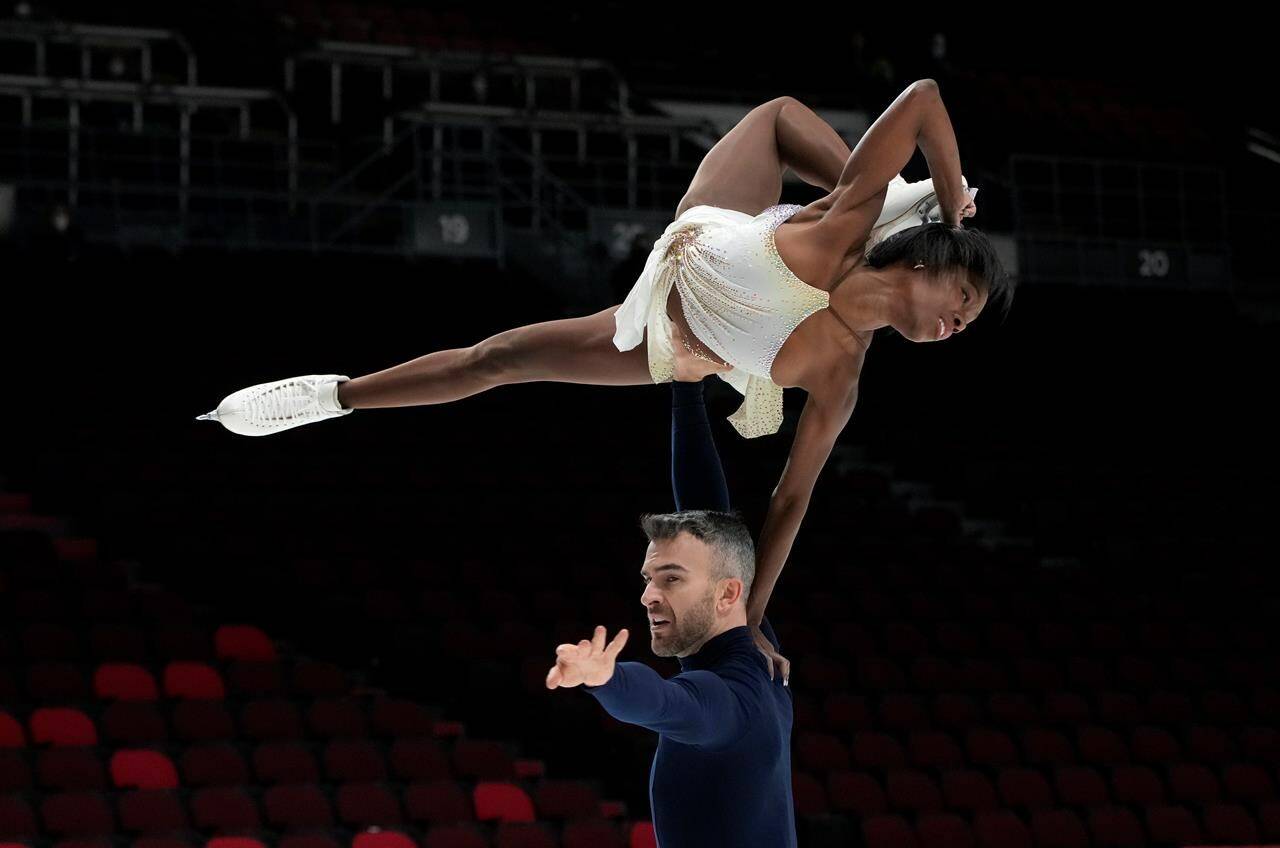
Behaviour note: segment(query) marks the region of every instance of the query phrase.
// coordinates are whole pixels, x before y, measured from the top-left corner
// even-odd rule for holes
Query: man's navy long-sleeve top
[[[790,761],[793,702],[780,674],[771,681],[764,656],[755,645],[748,626],[740,626],[724,631],[706,642],[697,653],[679,659],[682,672],[666,680],[648,666],[637,662],[617,662],[612,678],[600,687],[584,686],[614,718],[651,729],[661,735],[650,773],[650,798],[659,848],[794,848],[796,844]],[[761,630],[780,654],[782,648],[766,615],[761,622]]]

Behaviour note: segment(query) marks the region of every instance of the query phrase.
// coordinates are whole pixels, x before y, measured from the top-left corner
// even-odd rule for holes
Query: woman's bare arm
[[[852,379],[823,390],[811,392],[799,419],[796,436],[780,481],[773,493],[759,538],[756,555],[756,572],[747,608],[748,624],[759,625],[773,589],[789,555],[807,508],[817,477],[828,459],[837,438],[849,420],[857,399],[857,379]]]
[[[959,223],[961,210],[967,205],[957,144],[952,126],[935,81],[924,78],[904,90],[864,134],[849,156],[834,189],[831,207],[824,215],[822,229],[845,250],[850,246],[842,243],[860,235],[868,220],[873,227],[880,207],[870,210],[865,206],[881,197],[887,185],[908,163],[918,146],[926,159],[942,210],[943,220],[953,224]]]

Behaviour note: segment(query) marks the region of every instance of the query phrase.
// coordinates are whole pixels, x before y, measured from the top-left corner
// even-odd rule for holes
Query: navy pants
[[[711,430],[704,402],[704,382],[684,382],[672,381],[671,473],[673,493],[677,511],[699,509],[726,512],[730,510],[730,501],[723,469]]]

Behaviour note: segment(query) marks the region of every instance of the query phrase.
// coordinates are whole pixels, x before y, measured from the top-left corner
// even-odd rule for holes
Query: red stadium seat
[[[1190,728],[1187,733],[1187,754],[1189,759],[1203,763],[1222,763],[1237,760],[1237,753],[1230,739],[1224,731],[1219,728],[1198,725]]]
[[[283,695],[285,691],[283,672],[277,662],[237,661],[227,666],[227,681],[230,691],[241,697],[263,698]]]
[[[195,826],[200,829],[220,833],[232,833],[258,830],[262,827],[257,806],[247,792],[237,787],[216,787],[199,790],[192,797],[190,804]],[[223,848],[237,848],[229,844]],[[210,846],[217,840],[211,840]]]
[[[336,794],[336,803],[339,821],[347,826],[356,828],[402,824],[403,820],[399,800],[387,787],[376,783],[347,783],[339,787]]]
[[[0,749],[0,795],[6,795],[12,793],[29,791],[33,784],[31,770],[21,752],[10,749]]]
[[[141,662],[145,660],[147,653],[145,637],[142,631],[136,627],[110,624],[94,626],[90,632],[90,652],[95,659],[103,661],[122,662]]]
[[[1006,810],[988,810],[975,813],[973,821],[973,831],[977,845],[981,848],[1032,848],[1031,834],[1018,816]]]
[[[1151,694],[1148,698],[1146,706],[1146,712],[1149,721],[1157,725],[1173,726],[1192,723],[1196,717],[1196,710],[1190,698],[1185,695],[1164,691],[1159,691]]]
[[[426,781],[451,777],[448,757],[441,746],[435,739],[422,739],[398,739],[392,743],[389,758],[392,770],[399,779],[406,780]]]
[[[867,848],[919,848],[920,844],[913,829],[906,820],[898,816],[876,816],[862,820],[863,840]]]
[[[1011,739],[1003,731],[978,728],[969,731],[966,735],[965,745],[970,763],[987,766],[1011,766],[1019,764],[1019,755]]]
[[[189,824],[186,808],[181,799],[176,793],[159,790],[144,790],[121,794],[117,800],[117,808],[121,825],[124,831],[153,834],[173,833],[187,828]]]
[[[1168,766],[1167,781],[1171,798],[1176,801],[1182,802],[1206,804],[1219,800],[1221,793],[1217,779],[1209,770],[1202,766],[1182,763]]]
[[[251,782],[248,766],[237,748],[227,744],[210,744],[190,747],[183,751],[180,766],[183,782],[188,785],[196,787],[217,786],[237,786]]]
[[[403,794],[407,817],[416,824],[423,822],[440,825],[471,821],[476,819],[470,795],[459,782],[448,779],[440,779],[424,783],[415,783],[408,786]]]
[[[1090,841],[1083,824],[1073,811],[1061,809],[1039,810],[1031,812],[1031,828],[1034,844],[1040,848],[1088,848]]]
[[[881,697],[879,713],[881,721],[888,728],[898,730],[915,730],[929,728],[930,718],[924,704],[914,696],[901,694],[887,694]]]
[[[994,693],[987,697],[987,712],[998,722],[1005,725],[1029,725],[1038,723],[1040,719],[1039,711],[1025,694],[1019,693]]]
[[[1144,720],[1143,711],[1136,696],[1130,693],[1105,690],[1095,694],[1095,700],[1097,707],[1097,716],[1100,722],[1107,725],[1118,725],[1131,726],[1139,724]]]
[[[75,660],[81,655],[79,640],[75,633],[63,626],[46,622],[31,624],[23,630],[21,638],[23,655],[30,661],[46,661]]]
[[[353,839],[351,848],[417,848],[416,843],[406,834],[395,831],[381,830],[372,832],[357,833]]]
[[[1152,842],[1181,845],[1192,845],[1204,841],[1200,827],[1195,818],[1186,808],[1178,806],[1155,805],[1146,808],[1145,813],[1147,829]]]
[[[460,738],[454,743],[452,762],[454,771],[460,776],[485,780],[506,780],[515,777],[514,761],[506,745],[495,741]]]
[[[628,836],[628,848],[658,848],[655,834],[652,822],[646,821],[641,821],[633,823]]]
[[[828,814],[828,804],[825,790],[821,782],[811,774],[793,768],[792,775],[792,791],[795,814],[802,816],[819,816]]]
[[[839,738],[830,734],[806,732],[795,735],[795,748],[798,765],[815,773],[823,773],[834,770],[849,769],[849,755]]]
[[[921,816],[917,821],[916,832],[921,846],[948,846],[948,848],[974,848],[976,843],[972,832],[965,820],[956,815],[933,813]]]
[[[862,772],[848,771],[837,771],[829,774],[827,780],[828,795],[832,809],[838,812],[852,813],[860,818],[883,814],[889,809],[885,792],[873,776]]]
[[[56,836],[109,836],[115,832],[114,816],[110,807],[101,795],[87,792],[46,795],[41,802],[41,815],[45,830]]]
[[[1280,764],[1280,731],[1273,727],[1265,727],[1251,726],[1241,730],[1239,734],[1240,749],[1242,757],[1247,760],[1267,764]]]
[[[266,784],[298,784],[319,782],[320,771],[314,756],[308,748],[300,742],[281,741],[265,743],[257,747],[253,753],[254,770],[259,782]]]
[[[163,687],[165,696],[169,698],[189,700],[221,700],[225,698],[225,688],[221,677],[215,669],[205,663],[190,661],[173,661],[166,665],[163,675]]]
[[[325,772],[329,779],[336,782],[369,783],[386,779],[387,771],[380,749],[368,741],[352,739],[333,740],[326,746],[323,756]]]
[[[933,714],[936,722],[939,726],[955,730],[966,729],[981,721],[981,713],[975,701],[967,695],[952,693],[944,693],[935,697],[933,704]]]
[[[428,832],[421,848],[490,848],[490,842],[479,830],[475,825],[467,824],[456,824],[437,827]]]
[[[111,756],[110,769],[113,784],[119,788],[153,790],[178,788],[178,778],[176,769],[167,756],[157,751],[120,749]]]
[[[1065,684],[1064,675],[1061,665],[1056,661],[1035,657],[1024,657],[1015,661],[1015,671],[1020,684],[1020,688],[1038,692],[1045,692],[1061,690]]]
[[[521,822],[531,822],[535,820],[533,800],[516,784],[490,781],[479,781],[475,787],[472,794],[476,818],[482,821],[495,819],[500,821]]]
[[[219,659],[226,660],[273,662],[278,659],[274,644],[259,628],[249,625],[223,625],[216,630],[214,636],[215,653]]]
[[[174,705],[172,715],[173,730],[176,738],[185,742],[229,741],[236,738],[236,733],[231,715],[223,703],[215,701],[183,701]]]
[[[954,769],[942,773],[942,788],[948,809],[970,810],[993,809],[998,806],[995,791],[986,777],[979,771],[968,769]]]
[[[910,669],[910,676],[915,688],[928,692],[941,692],[953,689],[959,684],[958,676],[952,664],[944,659],[936,657],[918,657],[912,663]]]
[[[329,802],[319,788],[313,785],[301,784],[269,787],[264,793],[262,803],[267,823],[279,828],[296,829],[330,827],[334,822]]]
[[[1076,693],[1062,692],[1055,692],[1047,695],[1045,701],[1045,718],[1050,722],[1064,724],[1083,724],[1088,722],[1091,717],[1090,707],[1086,699]]]
[[[1028,808],[1047,808],[1053,806],[1053,793],[1043,775],[1035,769],[1023,768],[1009,768],[1001,770],[997,777],[997,786],[1002,805],[1007,807]]]
[[[97,746],[97,730],[88,716],[82,712],[69,707],[41,707],[32,713],[29,722],[32,743],[39,746],[80,747]]]
[[[591,784],[581,781],[544,779],[534,789],[533,798],[535,809],[541,819],[562,820],[596,818],[599,814],[600,799],[598,792]]]
[[[942,795],[937,786],[927,774],[919,770],[902,768],[889,771],[887,778],[887,797],[891,808],[895,810],[914,813],[939,811],[943,808]]]
[[[96,753],[91,749],[58,748],[40,752],[37,757],[36,764],[37,781],[41,787],[69,791],[106,789],[107,782],[104,768]]]
[[[1033,765],[1050,766],[1073,764],[1077,760],[1075,752],[1067,738],[1058,731],[1040,728],[1031,728],[1024,731],[1020,737],[1026,762]]]
[[[1091,809],[1088,816],[1089,828],[1093,835],[1094,845],[1098,848],[1142,848],[1146,841],[1142,827],[1137,818],[1126,808],[1115,806],[1106,806]]]
[[[898,742],[888,735],[872,731],[861,731],[854,734],[852,746],[852,754],[854,765],[858,767],[888,769],[906,766],[906,756]]]
[[[1242,724],[1249,720],[1249,711],[1239,697],[1233,693],[1218,691],[1209,691],[1201,693],[1200,701],[1201,710],[1209,722],[1217,725],[1230,726]]]
[[[498,821],[498,828],[494,835],[494,848],[560,848],[551,826],[539,821],[518,822],[514,821]]]
[[[1057,793],[1063,804],[1082,807],[1103,806],[1109,805],[1111,801],[1104,780],[1096,770],[1087,766],[1065,766],[1055,769],[1054,780]]]
[[[610,821],[597,819],[569,822],[565,825],[562,836],[562,848],[627,848],[617,825]]]
[[[291,687],[295,693],[312,697],[331,697],[345,694],[349,689],[345,673],[336,664],[306,660],[299,660],[293,669]]]
[[[1131,739],[1134,760],[1144,763],[1165,763],[1177,761],[1182,757],[1180,747],[1172,735],[1163,729],[1148,726],[1134,728]]]
[[[26,746],[25,734],[21,724],[9,713],[0,710],[0,748],[21,748]]]
[[[1112,794],[1118,803],[1144,806],[1162,804],[1164,800],[1163,783],[1153,770],[1143,766],[1116,766],[1111,771]]]
[[[303,735],[301,718],[296,707],[291,702],[282,700],[256,700],[245,705],[240,717],[240,725],[246,735],[255,740],[261,741],[268,740],[301,739]]]
[[[1234,800],[1256,802],[1276,799],[1276,786],[1269,774],[1260,766],[1252,764],[1234,764],[1226,766],[1222,773],[1222,784],[1227,795]]]
[[[313,734],[327,738],[354,738],[368,736],[368,728],[364,713],[355,700],[341,699],[322,699],[315,701],[307,711],[307,725]]]
[[[156,745],[164,743],[167,738],[167,729],[162,715],[154,703],[142,701],[115,701],[106,708],[100,718],[100,726],[104,737],[110,744],[131,746]]]
[[[382,736],[395,737],[428,737],[432,736],[435,719],[427,709],[413,702],[393,699],[386,699],[377,701],[372,710],[372,721],[375,732]]]
[[[1226,844],[1258,843],[1259,839],[1258,827],[1244,806],[1230,804],[1210,804],[1204,808],[1202,814],[1205,838],[1209,843]]]
[[[895,691],[904,688],[905,678],[900,667],[893,660],[881,657],[861,656],[856,660],[858,682],[861,689],[873,691]],[[847,690],[849,685],[831,687],[833,692]]]
[[[867,697],[848,693],[832,693],[824,697],[822,711],[827,727],[833,731],[862,730],[869,729],[873,723]]]
[[[281,837],[276,844],[278,848],[344,848],[331,836],[327,833],[318,831],[287,834]]]
[[[90,694],[81,670],[76,666],[64,663],[34,665],[29,668],[27,676],[27,691],[34,701],[44,702],[68,700],[72,701],[87,700]]]
[[[1082,762],[1095,765],[1127,764],[1130,760],[1129,752],[1120,736],[1112,730],[1094,726],[1088,726],[1077,729],[1077,745]]]
[[[104,663],[96,669],[93,679],[93,689],[96,697],[104,699],[130,701],[156,701],[159,694],[155,679],[145,667],[130,663]]]
[[[0,833],[6,838],[14,838],[33,837],[37,836],[40,830],[33,812],[26,800],[19,796],[12,796],[0,795]]]
[[[914,731],[909,734],[908,747],[910,760],[913,765],[924,767],[949,768],[962,766],[964,759],[964,755],[957,743],[947,733],[939,731]]]

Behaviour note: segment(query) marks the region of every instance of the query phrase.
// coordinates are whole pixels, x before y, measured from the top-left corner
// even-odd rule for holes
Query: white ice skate
[[[261,436],[279,432],[316,421],[350,414],[355,409],[339,407],[336,392],[336,385],[349,379],[342,375],[307,375],[254,385],[234,392],[225,397],[214,411],[196,417],[196,420],[215,420],[233,433],[249,436]]]
[[[903,229],[942,220],[940,205],[933,188],[933,180],[929,179],[908,183],[899,175],[889,182],[886,198],[876,225],[867,241],[867,249]],[[978,188],[970,188],[962,175],[962,183],[972,196],[976,196]]]

